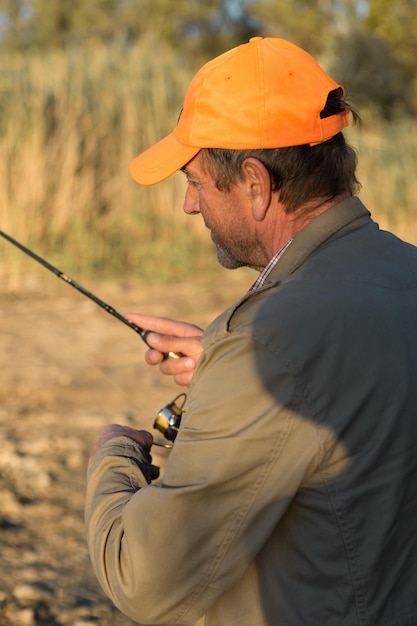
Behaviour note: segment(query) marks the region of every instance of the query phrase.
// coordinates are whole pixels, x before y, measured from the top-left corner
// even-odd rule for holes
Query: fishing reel
[[[160,409],[154,422],[153,427],[161,433],[168,441],[173,442],[170,444],[155,444],[170,448],[175,440],[180,426],[183,410],[187,397],[185,393],[181,393],[169,403]]]

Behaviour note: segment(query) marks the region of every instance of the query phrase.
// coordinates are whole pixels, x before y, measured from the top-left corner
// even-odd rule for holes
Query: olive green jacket
[[[179,434],[169,457],[162,485],[148,485],[140,468],[146,469],[139,447],[127,438],[114,439],[104,446],[89,467],[86,507],[87,536],[93,567],[104,590],[119,609],[141,624],[203,624],[207,626],[409,626],[417,624],[417,249],[380,230],[357,197],[330,208],[298,233],[272,272],[268,284],[244,297],[210,325],[203,336],[204,350],[195,372]]]

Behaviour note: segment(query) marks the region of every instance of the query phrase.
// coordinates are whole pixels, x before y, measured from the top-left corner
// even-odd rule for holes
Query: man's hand
[[[176,383],[181,386],[188,386],[191,381],[196,364],[203,350],[201,342],[202,329],[194,325],[188,323],[175,321],[168,318],[131,313],[126,317],[142,328],[151,331],[146,340],[150,347],[145,356],[146,362],[150,365],[159,365],[161,372],[167,375],[172,375]],[[171,352],[183,355],[179,358],[164,358],[164,353]]]
[[[130,427],[116,424],[110,424],[104,428],[99,438],[93,447],[90,457],[90,461],[94,457],[104,444],[112,439],[123,436],[130,438],[141,446],[145,459],[149,465],[149,472],[146,478],[150,482],[159,477],[159,467],[152,465],[152,458],[150,452],[153,441],[153,437],[152,434],[145,430],[137,430]]]

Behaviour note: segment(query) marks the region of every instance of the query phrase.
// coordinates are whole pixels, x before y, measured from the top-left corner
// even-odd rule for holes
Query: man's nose
[[[186,191],[183,205],[183,209],[186,214],[191,215],[200,213],[199,209],[199,205],[198,196],[197,190],[189,185]]]

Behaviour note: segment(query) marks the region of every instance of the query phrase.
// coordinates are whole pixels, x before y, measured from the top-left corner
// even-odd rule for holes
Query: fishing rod
[[[2,237],[39,263],[57,276],[71,286],[93,301],[110,314],[134,330],[148,346],[147,337],[151,331],[143,329],[117,311],[116,309],[96,296],[84,287],[31,250],[0,229],[0,236]],[[178,432],[183,412],[183,408],[186,400],[186,394],[180,394],[172,401],[160,409],[154,422],[154,428],[158,430],[171,443],[165,444],[154,441],[154,445],[166,448],[171,448]],[[183,356],[179,353],[170,352],[164,353],[164,358],[173,358],[177,359]],[[181,403],[177,402],[181,397]]]
[[[143,329],[123,315],[107,303],[103,301],[63,272],[58,269],[44,259],[0,229],[0,236],[18,248],[50,271],[90,299],[113,316],[134,330],[138,334],[148,347],[152,348],[147,341],[148,336],[151,331]],[[177,359],[183,355],[173,352],[164,353],[164,358],[173,358]]]

